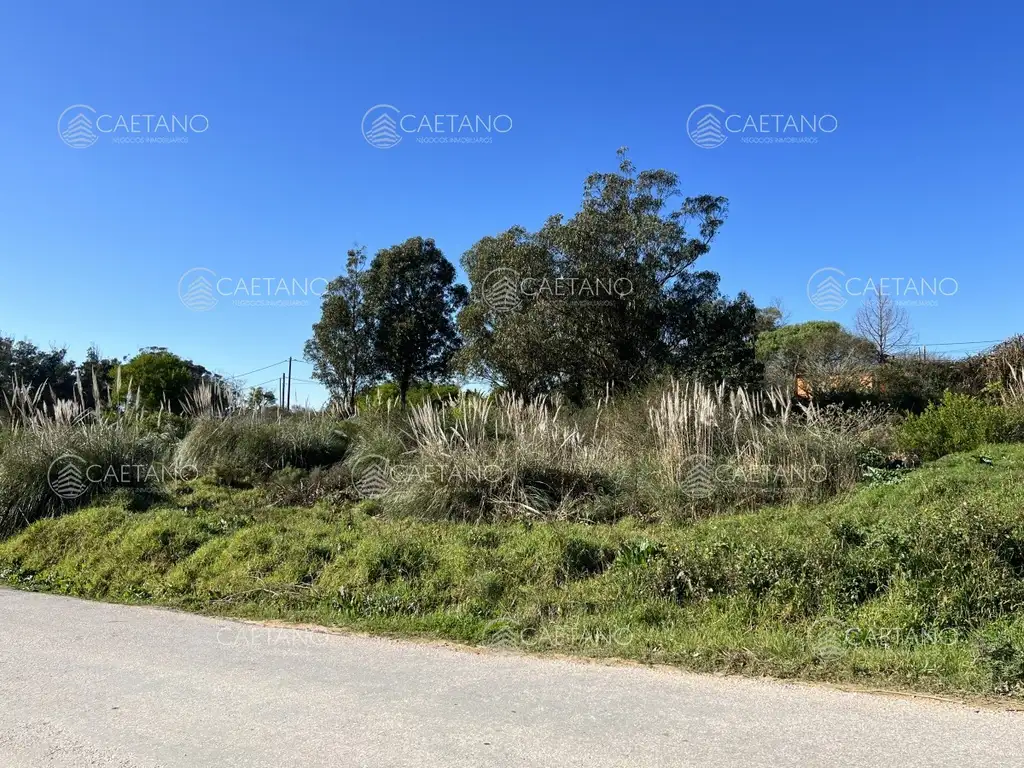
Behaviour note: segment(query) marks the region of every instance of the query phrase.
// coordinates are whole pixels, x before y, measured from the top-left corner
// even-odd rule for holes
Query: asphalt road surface
[[[1024,766],[1024,716],[1015,713],[756,680],[703,676],[632,666],[591,664],[489,651],[480,653],[437,645],[250,625],[148,608],[118,606],[0,589],[0,766],[4,768],[83,767],[326,766],[470,766],[775,766]]]

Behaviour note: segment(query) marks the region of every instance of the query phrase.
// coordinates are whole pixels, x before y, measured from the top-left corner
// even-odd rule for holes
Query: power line
[[[922,346],[926,347],[945,346],[963,346],[985,344],[991,344],[1000,343],[1006,339],[997,339],[995,340],[974,341],[954,342],[926,343],[917,343],[902,345],[907,347]]]
[[[274,379],[268,380],[251,386],[249,389],[254,389],[263,385],[266,384],[277,381],[280,381],[279,376]]]
[[[227,380],[233,380],[245,377],[245,376],[284,364],[288,362],[287,358],[283,360],[273,364],[269,365],[241,374],[235,376],[227,377],[226,376]]]

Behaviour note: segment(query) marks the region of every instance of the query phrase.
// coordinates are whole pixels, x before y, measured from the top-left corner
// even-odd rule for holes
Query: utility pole
[[[290,411],[290,398],[291,392],[292,370],[292,359],[291,355],[288,359],[287,386],[286,406],[286,410]]]

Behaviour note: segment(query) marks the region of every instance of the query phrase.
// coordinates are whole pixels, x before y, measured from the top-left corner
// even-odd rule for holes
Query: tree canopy
[[[206,380],[210,385],[217,385],[219,395],[223,396],[225,381],[202,366],[181,357],[162,347],[146,347],[121,367],[119,379],[120,390],[115,393],[118,400],[137,396],[139,405],[148,410],[156,410],[162,407],[173,412],[180,412],[189,395]]]
[[[746,293],[730,299],[720,294],[718,274],[693,267],[708,251],[728,212],[727,199],[710,195],[683,198],[674,209],[669,204],[680,195],[677,175],[663,169],[637,172],[624,150],[620,150],[618,173],[594,173],[585,182],[581,209],[569,219],[554,214],[537,233],[518,227],[479,240],[461,259],[472,288],[473,300],[459,314],[459,326],[466,340],[461,362],[464,372],[529,396],[558,391],[577,403],[603,392],[607,385],[629,389],[665,372],[747,384],[760,379],[753,348],[758,312]]]
[[[367,269],[363,249],[350,250],[345,274],[332,281],[324,295],[321,318],[313,327],[313,335],[305,347],[306,357],[314,363],[314,377],[325,384],[335,398],[354,406],[357,396],[387,377],[394,383],[403,407],[412,384],[448,378],[453,357],[462,343],[453,319],[466,300],[466,287],[455,283],[456,270],[432,240],[415,236],[398,245],[378,251]]]
[[[322,318],[313,325],[313,336],[305,343],[305,358],[314,364],[313,377],[323,383],[335,398],[353,407],[359,392],[377,382],[380,377],[379,367],[374,357],[374,326],[365,303],[365,248],[356,248],[348,252],[345,273],[329,283],[322,297]]]
[[[453,317],[466,300],[466,288],[455,283],[456,270],[431,239],[415,237],[377,253],[367,272],[365,282],[365,303],[373,328],[373,350],[377,369],[397,385],[403,407],[409,388],[416,379],[430,381],[448,376],[454,354],[458,351],[461,342]]]
[[[860,389],[864,375],[873,367],[874,352],[871,343],[851,333],[835,321],[809,321],[802,323],[782,326],[758,335],[756,345],[757,357],[765,365],[767,383],[789,391],[799,375],[810,392],[845,388]]]

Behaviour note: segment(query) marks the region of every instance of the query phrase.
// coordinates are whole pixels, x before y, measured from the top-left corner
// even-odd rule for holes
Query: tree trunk
[[[404,413],[406,409],[407,401],[407,394],[410,387],[410,383],[409,379],[404,378],[399,382],[400,394],[400,399],[401,409]]]

